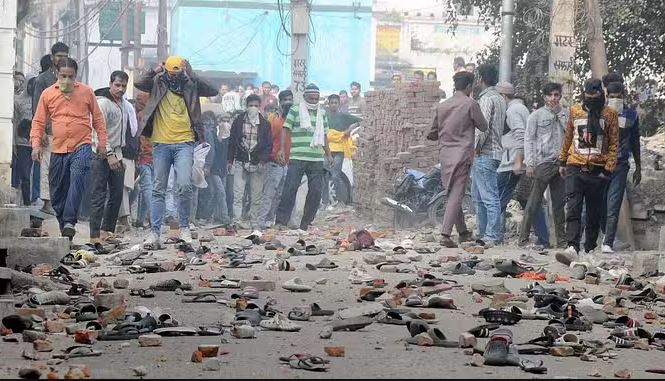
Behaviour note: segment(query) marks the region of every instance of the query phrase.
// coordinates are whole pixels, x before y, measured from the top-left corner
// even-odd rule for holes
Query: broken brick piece
[[[201,363],[203,361],[203,357],[204,357],[202,352],[197,350],[193,352],[191,358],[191,362],[197,363]]]
[[[94,344],[97,340],[97,331],[87,330],[79,330],[74,333],[74,339],[76,343],[85,344]]]
[[[199,345],[198,347],[198,351],[201,352],[203,357],[215,357],[219,354],[220,346],[218,345]]]
[[[329,356],[334,357],[345,357],[345,347],[343,346],[335,346],[337,347],[330,346],[326,346],[325,348],[324,346],[324,350]]]

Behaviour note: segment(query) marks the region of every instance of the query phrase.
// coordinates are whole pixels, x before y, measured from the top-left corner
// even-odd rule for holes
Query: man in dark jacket
[[[234,188],[243,189],[249,194],[250,206],[248,213],[249,218],[252,223],[258,222],[258,215],[262,197],[263,179],[266,164],[270,159],[272,151],[272,134],[270,124],[259,111],[261,100],[258,95],[253,94],[247,97],[247,111],[237,117],[232,126],[228,154],[228,164],[230,169],[235,161],[234,173]]]
[[[207,188],[207,197],[204,202],[200,197],[199,205],[200,217],[210,222],[217,223],[228,226],[231,222],[229,217],[226,199],[226,185],[228,150],[228,146],[230,138],[230,131],[229,114],[222,112],[222,105],[218,104],[209,104],[204,106],[208,110],[203,112],[202,116],[206,130],[206,138],[211,147],[206,159],[204,170],[206,176]]]
[[[56,67],[62,59],[68,57],[69,47],[65,44],[61,42],[56,42],[51,48],[50,58],[52,63],[48,69],[40,73],[35,82],[32,104],[32,112],[34,116],[41,95],[44,90],[56,83],[57,78]],[[40,196],[44,203],[41,211],[48,214],[55,215],[55,212],[51,206],[51,199],[49,189],[49,172],[52,137],[51,133],[50,122],[46,128],[46,132],[42,140],[42,153],[40,163]]]
[[[177,185],[179,225],[182,239],[186,242],[192,242],[189,226],[193,189],[191,181],[195,141],[205,144],[205,135],[201,120],[201,109],[199,97],[212,97],[217,95],[218,91],[195,76],[188,62],[178,56],[169,56],[164,64],[145,74],[134,86],[140,90],[150,93],[150,97],[143,111],[142,126],[143,135],[151,138],[153,145],[154,185],[152,198],[151,225],[152,235],[145,241],[146,245],[154,248],[160,246],[160,233],[164,215],[166,190],[171,166],[174,167]]]

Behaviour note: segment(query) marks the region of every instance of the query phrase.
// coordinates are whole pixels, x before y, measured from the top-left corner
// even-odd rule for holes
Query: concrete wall
[[[5,0],[0,3],[0,116],[0,203],[7,202],[10,192],[12,145],[13,141],[12,134],[13,129],[12,122],[14,98],[13,87],[13,76],[15,60],[15,36],[17,4],[17,0]]]

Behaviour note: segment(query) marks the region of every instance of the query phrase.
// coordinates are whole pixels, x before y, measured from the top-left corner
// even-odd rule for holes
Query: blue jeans
[[[165,202],[167,186],[169,181],[171,165],[174,169],[175,179],[175,191],[177,200],[178,216],[179,224],[180,228],[188,228],[192,201],[193,187],[191,181],[193,162],[193,156],[194,142],[184,142],[186,143],[166,144],[155,143],[153,146],[153,165],[155,178],[153,184],[151,215],[151,231],[159,236],[161,230],[165,209]]]
[[[476,211],[478,230],[478,237],[485,241],[494,243],[500,241],[501,217],[501,209],[500,196],[498,186],[498,174],[496,171],[501,161],[494,159],[487,155],[480,155],[475,158],[472,167],[472,183],[471,192]]]
[[[274,224],[276,211],[280,200],[286,177],[287,170],[287,166],[282,166],[274,162],[268,162],[266,165],[266,170],[264,174],[263,187],[263,196],[259,210],[258,217],[258,223],[260,228],[266,228],[270,227]]]
[[[501,203],[501,220],[502,224],[500,233],[501,241],[503,241],[505,226],[505,212],[508,204],[512,198],[513,193],[522,175],[516,175],[511,171],[499,173],[498,180],[498,185]],[[549,246],[549,233],[545,215],[545,209],[542,207],[537,210],[534,220],[533,226],[534,232],[537,238],[537,245]],[[519,203],[524,211],[526,208],[526,202],[522,201]]]
[[[139,195],[137,215],[137,222],[142,225],[146,220],[148,218],[152,202],[153,180],[154,174],[153,163],[147,163],[139,165],[139,174],[140,178],[138,183]]]
[[[329,193],[329,182],[331,178],[336,187],[336,189],[343,189],[344,185],[345,184],[341,184],[341,177],[344,160],[344,152],[331,152],[332,159],[332,163],[325,162],[330,168],[330,174],[324,175],[324,179],[322,191],[322,204],[330,204]]]
[[[89,144],[84,144],[76,149],[76,151],[68,153],[52,153],[49,169],[49,188],[51,195],[51,203],[59,223],[61,231],[66,223],[74,225],[78,222],[78,214],[82,199],[85,192],[87,179],[93,157],[93,153]]]
[[[214,221],[226,225],[230,224],[231,222],[228,212],[228,207],[226,201],[226,176],[222,177],[216,173],[205,178],[208,184],[208,191],[209,193],[206,206],[200,215],[204,219],[209,219],[212,217]]]
[[[630,167],[628,162],[619,162],[612,174],[605,193],[606,205],[606,212],[601,215],[601,227],[605,227],[605,231],[604,244],[612,247],[616,236],[619,214],[623,199]]]

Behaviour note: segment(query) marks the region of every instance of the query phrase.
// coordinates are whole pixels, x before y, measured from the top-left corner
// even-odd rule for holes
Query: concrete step
[[[64,237],[17,237],[13,238],[0,238],[0,249],[7,249],[6,267],[13,268],[17,265],[24,267],[33,264],[46,263],[56,267],[59,265],[59,261],[70,251],[70,242],[68,238]]]

